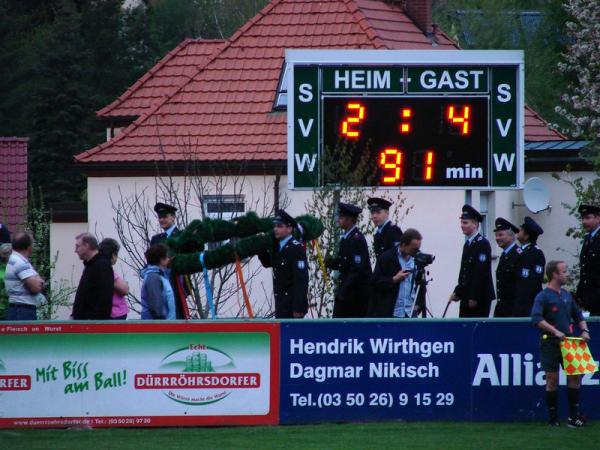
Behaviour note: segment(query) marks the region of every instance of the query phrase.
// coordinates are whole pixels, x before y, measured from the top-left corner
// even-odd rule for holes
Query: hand
[[[449,302],[455,302],[460,301],[460,300],[454,291],[450,296],[449,298]]]
[[[294,312],[293,315],[294,318],[304,318],[305,314],[304,313],[300,313]]]
[[[401,270],[395,275],[394,275],[392,279],[394,283],[399,283],[407,278],[411,273],[412,272]]]
[[[590,335],[587,331],[583,331],[580,336],[585,342],[587,342],[591,339]]]
[[[566,336],[564,333],[558,330],[556,330],[553,334],[555,337],[561,340],[564,340]]]
[[[468,300],[468,307],[472,309],[477,307],[478,303],[476,300]]]

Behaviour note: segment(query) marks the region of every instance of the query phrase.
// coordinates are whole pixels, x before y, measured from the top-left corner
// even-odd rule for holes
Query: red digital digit
[[[355,112],[356,116],[348,116],[342,123],[341,129],[341,133],[347,137],[355,139],[359,137],[360,133],[358,130],[352,128],[352,124],[358,124],[364,119],[365,115],[365,108],[362,104],[358,103],[351,102],[346,105],[347,110],[351,112]]]
[[[406,134],[410,133],[411,129],[411,124],[406,120],[412,118],[412,109],[410,108],[402,108],[401,113],[402,121],[400,124],[400,133],[402,134]]]
[[[434,152],[432,151],[427,151],[426,150],[425,155],[425,156],[424,179],[428,181],[432,180],[433,176],[433,172]]]
[[[447,119],[451,121],[451,123],[456,124],[462,124],[461,131],[461,135],[466,135],[470,134],[470,126],[469,128],[470,120],[470,106],[463,106],[462,114],[458,114],[457,107],[452,105],[448,107],[447,114]]]
[[[401,173],[402,156],[402,152],[395,148],[386,148],[384,151],[380,152],[380,156],[379,165],[384,171],[382,180],[383,184],[393,184],[401,179],[402,171]]]

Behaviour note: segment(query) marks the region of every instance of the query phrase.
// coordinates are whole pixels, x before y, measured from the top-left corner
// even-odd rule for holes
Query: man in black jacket
[[[369,315],[373,317],[393,317],[404,318],[413,316],[413,308],[415,289],[413,278],[415,274],[415,266],[414,257],[419,251],[423,237],[417,230],[408,228],[400,238],[400,245],[384,252],[377,259],[372,279],[373,293],[369,310]]]
[[[308,266],[304,246],[292,236],[293,230],[297,225],[296,221],[284,211],[280,210],[274,221],[273,231],[277,241],[275,246],[270,253],[258,254],[259,259],[264,267],[273,267],[273,289],[275,300],[275,317],[283,319],[303,318],[308,311]]]
[[[539,235],[543,234],[543,230],[534,220],[526,216],[517,235],[517,238],[521,244],[522,251],[517,259],[516,268],[517,278],[515,300],[513,312],[513,317],[529,317],[536,295],[542,291],[542,285],[544,276],[545,258],[544,253],[536,244]]]
[[[343,203],[339,203],[338,222],[344,233],[339,244],[338,255],[326,264],[330,269],[339,270],[339,277],[335,297],[333,313],[333,318],[353,318],[366,317],[369,301],[369,281],[371,277],[371,267],[368,248],[365,237],[356,226],[357,219],[362,209],[354,205]]]
[[[450,297],[451,301],[460,301],[460,317],[489,317],[491,301],[495,298],[491,268],[491,247],[489,241],[479,233],[479,223],[483,222],[483,217],[475,208],[464,204],[460,218],[462,231],[466,238],[462,254],[458,283]]]
[[[376,257],[378,257],[385,251],[398,246],[402,233],[401,229],[390,221],[389,216],[389,209],[392,203],[384,199],[373,197],[367,200],[372,220],[376,227],[374,235],[373,246]]]
[[[593,205],[580,205],[579,210],[583,227],[587,233],[584,239],[580,255],[580,276],[576,296],[581,305],[593,316],[600,316],[600,207]]]
[[[498,217],[495,222],[495,238],[499,247],[503,249],[496,271],[496,281],[497,303],[494,313],[494,317],[512,317],[516,292],[516,284],[517,278],[516,265],[518,257],[521,253],[521,249],[517,244],[515,235],[520,229],[504,218]]]
[[[75,251],[83,262],[85,267],[83,271],[75,297],[72,313],[72,318],[76,320],[110,320],[114,287],[114,276],[111,262],[99,252],[97,239],[89,233],[82,233],[76,237]]]

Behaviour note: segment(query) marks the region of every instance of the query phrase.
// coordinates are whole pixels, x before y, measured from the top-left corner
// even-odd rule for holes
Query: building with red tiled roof
[[[456,45],[443,33],[424,33],[401,7],[381,1],[359,0],[274,0],[241,28],[209,57],[205,64],[197,68],[197,72],[174,92],[165,90],[165,97],[149,109],[141,108],[142,115],[117,137],[77,156],[76,161],[87,166],[117,163],[146,163],[166,159],[172,161],[184,160],[188,157],[181,147],[192,148],[196,161],[243,161],[268,162],[283,166],[286,155],[286,114],[272,109],[284,61],[285,48],[438,49],[457,49]],[[105,115],[109,112],[104,108],[99,114]],[[130,98],[136,94],[132,86]],[[127,114],[136,112],[129,108]]]
[[[13,231],[22,227],[26,218],[27,204],[28,183],[27,170],[27,150],[28,138],[16,137],[0,137],[0,170],[0,222],[8,225],[9,230]]]
[[[458,45],[431,24],[431,0],[380,1],[376,0],[273,0],[229,38],[222,42],[184,41],[112,104],[97,112],[113,127],[126,125],[122,132],[104,143],[77,155],[76,162],[88,176],[88,228],[96,233],[116,237],[125,229],[130,231],[128,249],[145,249],[146,235],[158,231],[150,208],[156,200],[176,202],[181,223],[196,217],[211,217],[211,211],[242,213],[251,209],[265,216],[287,198],[286,208],[292,214],[303,214],[312,199],[309,191],[288,191],[285,174],[287,154],[287,113],[279,103],[285,49],[321,49],[458,50]],[[491,235],[494,217],[501,216],[520,224],[525,213],[521,191],[474,191],[468,197],[463,190],[390,191],[399,211],[403,202],[412,208],[403,226],[415,227],[424,235],[425,249],[437,254],[429,272],[435,281],[428,289],[434,315],[440,316],[458,274],[443,269],[456,266],[463,240],[456,219],[466,198],[489,217],[483,232]],[[525,144],[537,144],[535,158],[546,159],[543,143],[563,141],[565,137],[554,131],[532,110],[525,107]],[[547,230],[543,237],[569,250],[573,242],[564,242],[564,232],[552,224],[572,224],[571,218],[560,212],[561,201],[572,201],[564,196],[564,188],[555,184],[552,188],[562,196],[553,197],[552,213],[535,219]],[[262,274],[248,284],[257,317],[269,315],[270,273],[261,272],[252,259],[248,271]],[[233,302],[223,301],[222,317],[244,315],[235,302],[237,288],[230,286]],[[529,170],[540,170],[525,161],[528,174],[552,180],[547,172],[534,173]],[[135,257],[122,254],[131,268],[143,259],[143,252]],[[129,218],[144,221],[141,225],[128,223]],[[194,161],[193,174],[188,173],[190,159]],[[453,305],[448,315],[456,315],[458,308]],[[547,258],[565,256],[554,254],[548,249]],[[129,277],[138,277],[133,270]]]
[[[159,161],[185,161],[192,154],[197,161],[229,162],[239,161],[282,165],[286,158],[286,115],[273,110],[273,105],[284,61],[284,49],[289,48],[458,49],[457,44],[431,25],[430,2],[407,1],[405,9],[389,2],[366,0],[274,0],[227,41],[186,40],[170,53],[113,103],[98,112],[99,116],[120,120],[138,118],[119,136],[78,155],[75,159],[88,170],[124,164],[145,165]],[[549,130],[546,123],[528,107],[526,113],[526,141],[564,139],[559,133]]]

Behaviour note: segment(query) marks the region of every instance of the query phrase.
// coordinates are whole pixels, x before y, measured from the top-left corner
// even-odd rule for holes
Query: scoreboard
[[[288,86],[288,184],[291,189],[318,188],[326,184],[348,183],[348,170],[355,185],[394,188],[516,189],[521,187],[523,176],[524,121],[523,86],[523,51],[303,50],[287,50],[286,55]],[[335,169],[345,160],[346,173]]]

